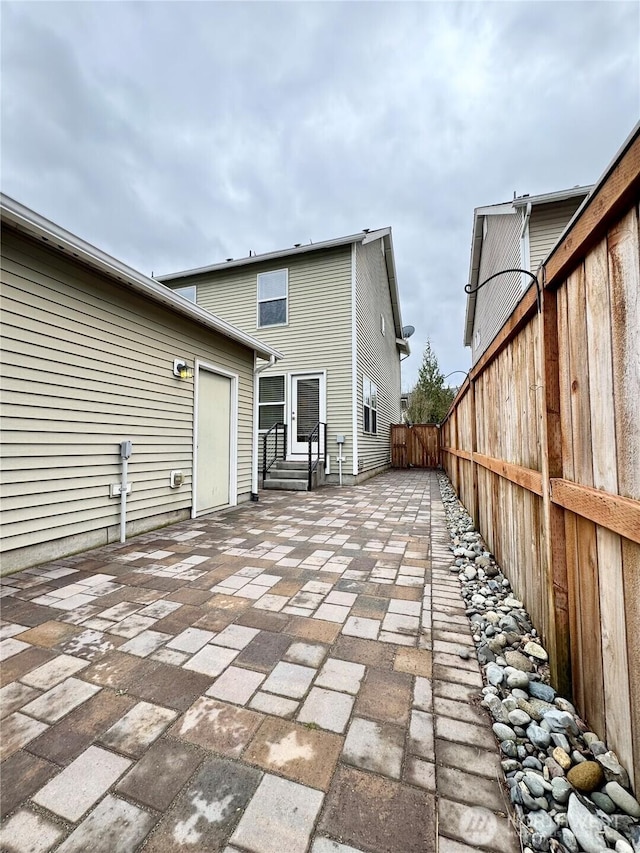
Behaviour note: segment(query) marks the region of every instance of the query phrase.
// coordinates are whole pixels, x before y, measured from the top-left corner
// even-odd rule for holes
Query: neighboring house
[[[253,443],[254,373],[258,359],[277,359],[279,353],[3,195],[0,199],[2,226],[2,534],[1,545],[3,574],[118,539],[120,535],[120,498],[112,495],[122,478],[121,441],[132,441],[127,480],[133,486],[126,505],[126,532],[132,534],[245,501],[257,490],[257,460]]]
[[[340,457],[344,483],[358,482],[390,466],[390,425],[400,421],[400,361],[410,351],[403,335],[390,227],[314,244],[304,245],[159,277],[160,281],[251,334],[256,334],[285,355],[280,363],[265,370],[259,377],[259,430],[262,434],[279,421],[288,425],[287,459],[302,464],[308,457],[308,437],[318,422],[327,424],[327,482],[338,482]]]
[[[565,229],[591,190],[592,186],[581,186],[558,192],[535,196],[524,195],[506,203],[476,208],[474,214],[469,281],[474,288],[495,273],[505,269],[525,269],[535,274],[540,265],[556,244]],[[476,363],[498,332],[532,282],[529,276],[512,273],[498,277],[475,293],[468,295],[465,324],[464,345],[472,347],[472,362]]]

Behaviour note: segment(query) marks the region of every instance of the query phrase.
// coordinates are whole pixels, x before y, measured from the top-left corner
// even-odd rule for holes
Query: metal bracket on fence
[[[535,275],[528,270],[516,268],[512,268],[499,271],[488,278],[473,288],[470,284],[465,285],[465,293],[470,294],[476,293],[480,289],[494,279],[502,275],[510,273],[519,273],[528,275],[535,282],[536,288],[536,301],[538,314],[541,310],[541,293],[540,284],[536,275]]]

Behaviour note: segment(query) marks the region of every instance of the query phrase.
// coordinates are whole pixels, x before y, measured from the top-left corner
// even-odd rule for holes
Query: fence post
[[[560,414],[559,348],[558,339],[557,291],[542,287],[542,306],[538,321],[540,325],[539,344],[540,370],[543,388],[543,399],[541,423],[541,459],[543,494],[543,518],[548,598],[550,662],[550,671],[552,682],[563,695],[571,695],[571,669],[567,566],[564,510],[551,501],[550,478],[562,477],[562,428]],[[545,267],[541,267],[540,274],[544,278]]]
[[[479,498],[478,477],[478,468],[474,457],[477,452],[477,432],[476,409],[476,393],[475,380],[469,377],[470,381],[469,386],[471,416],[471,457],[472,479],[472,516],[476,529],[480,530]]]

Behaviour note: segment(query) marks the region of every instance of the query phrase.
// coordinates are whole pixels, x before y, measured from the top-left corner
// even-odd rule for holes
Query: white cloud
[[[414,379],[425,338],[430,337],[444,372],[467,367],[470,357],[461,344],[473,207],[510,198],[513,191],[539,193],[596,180],[637,119],[640,105],[639,8],[626,2],[401,3],[50,3],[3,3],[2,66],[2,190],[148,273],[191,267],[233,257],[346,234],[364,227],[393,226],[404,322],[415,324],[414,355],[405,363],[407,383]]]

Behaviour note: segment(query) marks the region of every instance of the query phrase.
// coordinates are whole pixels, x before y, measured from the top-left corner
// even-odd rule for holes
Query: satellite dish
[[[407,339],[411,337],[415,332],[415,327],[412,325],[407,325],[402,328],[402,335],[403,339]]]

